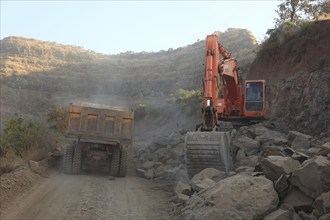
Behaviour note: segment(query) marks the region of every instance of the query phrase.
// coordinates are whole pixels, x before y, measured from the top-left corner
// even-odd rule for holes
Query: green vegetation
[[[189,90],[179,89],[173,94],[171,94],[167,101],[172,104],[174,104],[176,105],[183,110],[189,112],[196,108],[202,101],[203,96],[203,92],[201,89],[195,90]]]
[[[160,117],[164,112],[164,109],[156,106],[147,105],[143,103],[139,103],[134,109],[134,118],[137,120],[143,120],[149,117],[154,118]]]
[[[309,32],[313,26],[313,22],[307,21],[301,21],[300,23],[295,25],[291,23],[284,23],[274,29],[268,30],[269,37],[260,47],[257,53],[256,58],[254,61],[255,62],[261,61],[268,53],[273,53],[276,48],[285,43],[290,39],[290,38],[298,36],[297,35],[305,37],[312,37],[310,33]]]
[[[278,9],[276,11],[279,17],[275,19],[276,25],[276,27],[279,27],[284,24],[297,25],[304,21],[309,20],[315,20],[319,19],[319,17],[325,13],[329,13],[329,1],[327,0],[283,0],[281,4],[278,5]]]
[[[308,34],[308,32],[312,25],[310,21],[318,20],[330,13],[330,2],[325,0],[282,0],[278,7],[276,11],[278,16],[275,20],[275,27],[272,29],[268,29],[267,33],[269,37],[262,46],[263,48],[266,43],[268,48],[272,48],[276,47],[285,42],[290,37],[295,36],[299,32],[300,35]],[[264,50],[262,50],[257,53],[256,59],[260,59],[263,55]]]
[[[47,153],[53,150],[59,142],[61,136],[58,132],[50,130],[49,128],[42,124],[34,122],[18,117],[12,117],[6,121],[5,126],[4,133],[1,137],[0,141],[1,145],[1,156],[5,155],[8,152],[13,151],[17,155],[22,157],[26,156],[30,157],[26,159],[40,160],[44,159],[47,155]]]
[[[69,115],[67,110],[63,108],[53,108],[47,115],[47,121],[50,125],[50,128],[57,131],[62,132],[60,133],[64,134],[67,128],[67,124]]]
[[[48,123],[40,123],[27,119],[16,116],[10,118],[4,123],[5,127],[4,131],[1,135],[0,142],[0,175],[4,173],[9,172],[16,168],[21,163],[25,160],[32,160],[39,161],[45,159],[48,155],[49,152],[51,152],[58,147],[64,142],[64,132],[66,128],[66,121],[68,115],[64,109],[53,109],[48,114]]]

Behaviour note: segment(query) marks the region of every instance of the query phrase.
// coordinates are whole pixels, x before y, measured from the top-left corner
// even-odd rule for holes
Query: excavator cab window
[[[246,111],[263,111],[264,109],[264,104],[263,83],[261,82],[247,82],[246,85]]]

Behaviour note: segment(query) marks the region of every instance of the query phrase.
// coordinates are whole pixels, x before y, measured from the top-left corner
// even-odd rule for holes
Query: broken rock
[[[306,150],[310,148],[311,144],[310,145],[310,140],[304,136],[298,135],[300,136],[296,136],[291,145],[291,148],[296,149],[294,150],[301,149],[306,149]]]
[[[313,208],[317,210],[321,213],[330,213],[330,191],[323,193],[317,198],[315,200],[313,204]]]
[[[171,201],[175,203],[176,204],[184,204],[189,200],[189,196],[183,194],[179,194],[171,198]]]
[[[216,182],[209,178],[207,178],[203,179],[191,180],[191,187],[194,191],[199,192],[203,190],[207,189],[215,185],[216,183]]]
[[[288,174],[292,172],[298,168],[300,164],[299,162],[289,157],[275,156],[268,156],[270,157],[260,159],[260,165],[262,170],[266,177],[274,182],[283,174]]]
[[[194,206],[191,211],[186,211],[185,214],[186,219],[192,219],[193,217],[196,219],[220,219],[224,220],[241,219],[261,219],[273,211],[276,210],[279,200],[276,192],[271,181],[264,177],[254,177],[239,174],[222,180],[217,183],[211,188],[201,193],[200,196],[204,199],[205,203],[210,205],[198,206]]]
[[[284,199],[282,202],[283,204],[287,204],[294,207],[295,211],[297,212],[301,210],[308,212],[310,212],[314,209],[312,208],[313,200],[313,199],[305,194],[297,188],[293,187],[292,189]]]
[[[297,187],[307,195],[315,199],[319,196],[324,192],[330,191],[330,161],[326,157],[320,156],[316,156],[306,161],[301,165],[301,167],[294,171],[292,175],[289,180],[291,184]]]
[[[282,174],[279,179],[275,182],[275,188],[278,193],[280,198],[283,199],[287,194],[289,192],[290,186],[288,179],[286,175]]]
[[[291,130],[290,132],[289,130],[288,139],[290,142],[293,142],[296,137],[299,136],[300,136],[306,139],[311,140],[312,136],[305,134],[304,134],[300,132]]]
[[[293,212],[291,212],[287,210],[285,210],[279,209],[267,215],[263,220],[280,220],[291,219],[293,216]]]
[[[189,196],[190,196],[194,193],[193,192],[190,185],[186,183],[181,182],[183,181],[178,181],[178,182],[174,190],[176,194],[183,194]]]
[[[244,150],[245,155],[249,156],[257,154],[259,150],[260,146],[260,142],[250,138],[246,136],[240,136],[236,139],[234,139],[233,144],[235,146],[239,148]]]
[[[214,180],[215,182],[219,182],[218,181],[225,178],[226,177],[226,173],[223,171],[218,170],[214,168],[205,168],[205,169],[201,171],[197,174],[194,177],[193,175],[192,181],[201,180],[207,178]]]

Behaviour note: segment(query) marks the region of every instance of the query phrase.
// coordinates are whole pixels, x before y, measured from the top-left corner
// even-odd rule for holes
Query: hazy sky
[[[228,28],[246,28],[252,31],[259,41],[264,38],[267,29],[274,27],[275,10],[280,2],[267,0],[259,1],[142,1],[36,1],[11,1],[1,0],[1,39],[8,36],[21,36],[48,41],[54,41],[59,43],[79,46],[99,52],[109,54],[114,54],[127,51],[135,51],[133,52],[166,50],[170,48],[175,48],[194,43],[198,39],[205,39],[206,35],[218,31],[224,31]]]

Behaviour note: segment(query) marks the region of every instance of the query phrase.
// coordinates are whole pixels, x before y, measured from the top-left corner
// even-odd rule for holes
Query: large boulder
[[[194,176],[193,177],[191,181],[203,180],[204,179],[208,178],[214,180],[215,182],[219,182],[218,181],[225,178],[226,177],[226,173],[223,171],[218,170],[214,168],[205,168],[205,169],[201,171]]]
[[[235,167],[246,166],[251,167],[255,167],[258,163],[259,161],[258,156],[249,156],[240,158],[239,159],[235,164]]]
[[[309,139],[306,137],[301,135],[297,135],[299,136],[296,136],[291,145],[291,149],[292,148],[296,150],[301,149],[306,149],[306,150],[310,148],[311,144]]]
[[[183,214],[187,219],[221,219],[223,220],[242,219],[246,220],[251,219],[261,219],[276,209],[279,202],[279,199],[271,181],[266,178],[261,176],[255,177],[238,174],[222,180],[217,183],[211,188],[199,194],[202,198],[203,204],[198,199],[198,203],[193,200],[189,201],[187,206]]]
[[[316,156],[312,158],[305,161],[301,166],[301,167],[295,170],[289,180],[291,184],[297,187],[307,195],[315,199],[319,196],[324,192],[330,191],[330,161],[326,157],[320,156]]]
[[[330,191],[323,193],[317,198],[315,200],[313,204],[313,208],[317,210],[321,213],[330,213]]]
[[[239,136],[239,137],[234,139],[233,141],[233,145],[240,149],[243,149],[246,156],[249,156],[257,154],[259,150],[260,146],[260,142],[246,136]]]
[[[181,182],[183,181],[178,181],[174,190],[176,194],[183,194],[189,196],[190,196],[194,193],[193,192],[190,185],[187,183]]]
[[[46,158],[45,160],[39,161],[35,161],[31,160],[29,161],[29,165],[30,169],[34,171],[34,172],[43,176],[44,175],[45,175],[48,168],[48,164]]]
[[[263,220],[279,220],[292,219],[293,215],[293,212],[291,212],[288,210],[279,209],[267,215]]]
[[[203,178],[205,179],[192,180],[191,183],[191,187],[194,191],[199,192],[203,190],[207,189],[214,186],[216,183],[215,181],[209,178]]]
[[[291,132],[290,130],[287,138],[290,142],[293,142],[295,138],[299,136],[309,140],[311,140],[312,136],[305,134],[304,134],[300,132],[291,130]]]
[[[279,178],[275,183],[275,188],[279,195],[280,199],[283,199],[288,193],[290,189],[290,186],[287,175],[282,174]]]
[[[147,170],[154,168],[155,164],[155,162],[151,161],[147,160],[149,161],[144,162],[141,166],[142,169]]]
[[[184,142],[184,139],[182,133],[176,131],[176,132],[171,133],[169,136],[169,138],[170,140],[168,144],[173,147],[177,146],[179,144]]]
[[[269,156],[266,158],[261,158],[260,161],[260,165],[262,170],[266,177],[274,182],[277,181],[282,174],[288,174],[292,172],[298,168],[300,164],[298,161],[293,159],[289,157],[277,156]]]
[[[308,212],[311,212],[313,208],[312,209],[313,200],[312,198],[308,196],[298,189],[294,187],[293,187],[286,197],[283,199],[282,203],[285,204],[292,206],[295,210],[297,212],[301,210]]]
[[[325,143],[319,147],[319,154],[325,156],[329,155],[330,153],[330,142],[327,142]]]
[[[178,194],[171,198],[171,201],[176,204],[180,204],[184,205],[189,199],[189,196],[182,194]]]
[[[317,220],[329,220],[330,218],[330,213],[328,213],[323,215]]]
[[[286,135],[284,135],[284,134],[274,130],[266,127],[261,124],[255,124],[257,125],[249,126],[248,129],[247,134],[251,137],[263,144],[269,143],[270,144],[274,143],[274,140],[282,139],[286,139]]]

